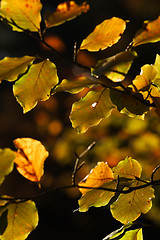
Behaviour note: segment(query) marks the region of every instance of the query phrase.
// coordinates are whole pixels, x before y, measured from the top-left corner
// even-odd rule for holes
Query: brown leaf
[[[39,141],[29,138],[18,138],[14,140],[14,143],[17,149],[17,155],[14,161],[16,163],[17,167],[17,169],[21,175],[28,179],[28,180],[36,182],[39,182],[42,176],[44,171],[43,168],[44,162],[48,156],[49,155],[45,148],[44,147]]]

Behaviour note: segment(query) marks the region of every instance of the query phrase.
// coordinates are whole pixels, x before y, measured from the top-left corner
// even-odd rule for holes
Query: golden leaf
[[[14,140],[14,143],[17,149],[18,149],[16,158],[15,158],[14,162],[16,163],[17,167],[17,169],[21,175],[28,179],[28,180],[36,182],[39,182],[44,172],[43,168],[44,162],[48,156],[49,155],[45,148],[44,147],[39,141],[29,138],[18,138]]]
[[[52,13],[53,12],[47,11],[46,10],[45,17],[45,23],[47,28],[48,28],[59,25],[65,22],[73,19],[79,15],[83,12],[87,12],[89,9],[89,5],[85,2],[84,1],[81,5],[77,5],[74,1],[68,1],[63,3],[62,3],[58,5],[56,11]]]
[[[114,179],[112,170],[111,169],[108,165],[107,162],[98,162],[95,168],[93,168],[89,174],[79,183],[79,186],[88,187],[93,187],[95,188],[100,186],[105,183]],[[79,188],[79,189],[83,195],[87,193],[87,192],[91,190],[92,189]]]
[[[102,24],[97,25],[93,32],[85,39],[83,41],[80,47],[81,51],[82,49],[86,49],[89,51],[97,51],[107,49],[105,48],[110,47],[114,44],[118,42],[118,41],[121,37],[121,35],[124,31],[126,27],[126,22],[122,19],[115,17],[106,20],[101,23]]]

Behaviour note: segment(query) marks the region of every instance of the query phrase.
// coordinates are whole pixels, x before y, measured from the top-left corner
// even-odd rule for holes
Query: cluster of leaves
[[[142,29],[138,31],[129,47],[125,50],[115,55],[98,61],[96,65],[89,69],[63,59],[53,48],[46,43],[44,39],[47,29],[61,24],[74,18],[82,13],[89,11],[89,5],[85,2],[78,6],[74,1],[68,1],[59,5],[54,12],[45,12],[42,18],[41,12],[42,6],[40,0],[31,1],[27,0],[1,0],[0,13],[0,20],[5,22],[11,26],[13,31],[24,32],[42,43],[52,51],[53,57],[44,59],[40,56],[25,56],[18,58],[6,57],[0,61],[0,81],[5,80],[13,83],[13,93],[17,100],[23,108],[23,112],[26,113],[35,107],[38,101],[45,101],[53,94],[64,91],[76,94],[86,87],[89,88],[89,92],[80,100],[73,104],[70,116],[73,127],[77,129],[79,133],[85,133],[90,126],[98,125],[102,118],[108,117],[111,113],[112,109],[117,108],[120,113],[124,113],[131,117],[143,119],[145,115],[150,109],[155,108],[158,115],[160,115],[160,55],[157,56],[153,65],[146,64],[142,66],[140,74],[135,77],[130,83],[128,83],[127,74],[137,56],[136,47],[143,44],[160,41],[160,17],[153,21],[145,21]],[[154,174],[159,167],[154,171],[149,181],[141,179],[142,167],[136,160],[128,157],[112,169],[104,162],[99,162],[86,178],[78,184],[75,183],[75,177],[76,173],[80,167],[75,166],[73,174],[73,184],[64,188],[78,187],[82,194],[79,204],[79,211],[84,212],[88,210],[91,206],[99,207],[107,205],[111,202],[110,209],[114,218],[124,224],[121,228],[107,236],[105,239],[134,239],[143,240],[142,228],[129,229],[135,224],[133,223],[142,213],[146,213],[151,209],[154,196],[154,190],[151,185],[159,184],[159,180],[153,180]],[[36,182],[40,185],[40,180],[43,174],[43,166],[48,153],[40,142],[29,138],[24,138],[13,141],[18,150],[15,152],[9,149],[0,150],[0,181],[1,185],[6,175],[12,171],[15,163],[20,174],[31,181]],[[25,239],[28,235],[38,224],[38,213],[34,202],[27,199],[18,199],[8,196],[0,196],[0,222],[4,222],[0,229],[1,239]],[[111,47],[119,41],[126,28],[127,21],[116,17],[105,20],[94,29],[82,42],[78,51],[86,50],[92,52],[99,52]],[[63,79],[59,79],[57,72],[57,60],[70,67],[70,74]]]
[[[127,74],[134,60],[137,56],[135,49],[138,45],[160,41],[160,32],[158,27],[160,22],[160,17],[153,21],[146,21],[144,26],[135,36],[132,43],[126,50],[108,58],[99,60],[96,65],[89,69],[70,63],[71,72],[70,76],[60,80],[57,74],[57,68],[54,62],[58,58],[62,60],[61,56],[45,42],[44,37],[47,29],[56,26],[74,18],[82,13],[88,11],[89,5],[85,2],[79,5],[72,1],[60,4],[54,12],[45,12],[43,17],[45,27],[41,27],[42,18],[41,13],[42,5],[39,0],[34,2],[26,1],[17,1],[1,0],[0,18],[12,27],[13,31],[23,31],[35,38],[34,32],[38,33],[38,39],[52,50],[53,55],[53,59],[42,59],[41,57],[27,56],[16,58],[6,57],[0,61],[0,80],[14,81],[13,92],[17,100],[23,108],[24,114],[36,106],[37,102],[46,100],[54,93],[64,91],[73,93],[77,93],[85,87],[89,87],[90,90],[83,99],[73,104],[70,117],[73,127],[77,129],[79,133],[83,133],[91,126],[96,125],[104,118],[108,117],[111,113],[112,109],[116,107],[121,112],[133,117],[144,119],[145,114],[152,108],[156,108],[157,113],[159,113],[159,56],[157,55],[154,65],[144,65],[141,70],[141,73],[133,80],[129,86],[126,85]],[[92,52],[96,52],[104,50],[112,46],[118,42],[126,28],[126,21],[116,17],[105,20],[95,28],[93,32],[89,34],[87,38],[83,40],[78,51],[85,50]]]
[[[15,163],[20,174],[29,180],[35,182],[39,183],[40,180],[43,174],[43,167],[45,159],[48,157],[48,153],[45,149],[43,145],[38,141],[30,138],[19,138],[14,140],[14,144],[18,150],[16,152],[8,148],[0,150],[0,184],[2,184],[6,176],[13,171],[14,163]],[[30,232],[34,230],[38,223],[38,212],[34,202],[28,199],[15,199],[12,197],[4,195],[0,197],[0,223],[1,221],[0,229],[0,239],[26,239]]]

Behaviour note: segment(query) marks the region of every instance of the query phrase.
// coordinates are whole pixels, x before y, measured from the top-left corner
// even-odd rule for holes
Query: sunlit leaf
[[[12,27],[14,31],[21,31],[26,30],[35,31],[39,31],[40,29],[41,16],[40,12],[42,7],[40,0],[1,0],[1,4],[0,15],[9,21],[9,23]]]
[[[111,90],[110,94],[112,102],[116,105],[119,112],[126,114],[130,117],[135,117],[140,119],[144,119],[145,115],[148,111],[149,109],[148,105],[143,103],[144,100],[142,95],[140,94],[136,94],[134,95],[128,94],[124,92],[113,90]]]
[[[80,49],[86,49],[90,51],[97,51],[107,49],[105,48],[110,47],[114,44],[118,42],[118,41],[121,37],[121,35],[124,31],[126,27],[126,22],[123,20],[119,18],[115,17],[112,18],[104,21],[101,24],[97,25],[93,32],[85,39],[83,41],[80,47]]]
[[[122,236],[121,240],[143,240],[143,237],[142,228],[138,228],[138,229],[127,231],[123,237]]]
[[[0,216],[2,216],[2,214],[6,213],[7,219],[7,225],[4,232],[0,238],[0,239],[5,240],[23,240],[27,238],[31,231],[33,231],[36,227],[38,223],[38,213],[34,202],[32,201],[25,201],[27,202],[19,203],[14,203],[7,205],[2,208],[0,208]]]
[[[53,63],[48,60],[45,60],[41,62],[36,64],[32,65],[27,73],[27,74],[24,75],[14,84],[13,89],[14,95],[16,96],[17,100],[23,108],[24,113],[28,112],[29,111],[36,106],[37,102],[41,100],[43,101],[49,99],[51,89],[58,83],[58,79],[56,67]]]
[[[111,206],[111,212],[114,218],[124,224],[126,224],[129,222],[135,221],[142,213],[146,213],[151,209],[152,205],[152,198],[154,198],[154,189],[150,186],[140,189],[134,190],[130,193],[124,194],[120,194],[116,202],[114,202]],[[142,185],[145,183],[138,181],[134,181],[131,186],[132,187],[137,187]]]
[[[29,180],[36,182],[39,182],[44,172],[43,168],[44,164],[45,161],[48,156],[48,153],[44,147],[39,141],[29,138],[18,138],[14,140],[14,143],[17,149],[18,149],[16,157],[17,158],[13,161],[15,162],[17,166],[17,170],[18,170],[20,174]]]
[[[156,20],[152,21],[146,21],[145,24],[146,22],[145,28],[137,32],[137,33],[133,40],[133,46],[135,47],[139,45],[148,43],[160,41],[160,15]]]
[[[34,61],[35,57],[25,56],[24,57],[16,58],[17,57],[12,58],[10,57],[6,57],[0,61],[0,81],[2,80],[15,81],[20,74],[24,73],[27,69],[28,66]]]
[[[92,75],[98,77],[102,75],[104,75],[108,78],[115,82],[122,81],[129,70],[135,57],[137,57],[137,55],[135,51],[123,51],[125,52],[121,52],[111,57],[98,61],[98,62],[94,68],[92,68]]]
[[[126,230],[127,232],[129,227],[130,228],[133,224],[134,223],[129,223],[125,225],[124,225],[120,228],[114,231],[105,237],[103,240],[117,239],[117,240],[122,238],[125,233]]]
[[[97,125],[102,119],[108,117],[114,107],[110,99],[109,89],[101,88],[100,89],[91,91],[82,99],[72,105],[72,109],[70,117],[72,124],[73,127],[77,129],[79,133],[83,133],[87,131],[87,129],[91,126]]]
[[[112,170],[111,169],[106,162],[98,162],[95,168],[93,168],[89,174],[79,183],[79,186],[88,187],[98,187],[105,183],[114,179]],[[90,191],[92,189],[79,188],[79,189],[83,195],[87,193],[86,192]]]
[[[89,4],[88,4],[85,2],[81,3],[83,4],[78,5],[73,1],[69,1],[62,3],[58,5],[55,12],[46,11],[45,15],[44,15],[46,27],[48,28],[59,25],[65,22],[73,19],[79,15],[83,12],[85,13],[86,12],[89,10]]]
[[[92,206],[97,207],[106,206],[109,202],[111,198],[115,195],[115,192],[104,190],[97,190],[93,189],[89,191],[79,199],[78,204],[79,202],[79,211],[81,212],[85,212]],[[101,187],[115,190],[117,185],[117,183],[116,182],[112,180],[107,182],[102,185],[101,186]],[[80,190],[82,191],[81,188]]]
[[[12,172],[14,164],[14,160],[16,156],[14,152],[14,151],[11,150],[7,148],[5,149],[0,149],[0,184],[2,183],[6,175],[7,175],[11,172]]]
[[[62,92],[66,91],[67,92],[74,93],[74,94],[79,92],[80,91],[85,87],[86,87],[90,86],[94,84],[94,82],[84,77],[80,77],[80,78],[73,80],[75,81],[66,80],[68,79],[63,79],[63,81],[55,88],[54,92]]]
[[[154,65],[155,69],[156,67],[157,73],[157,74],[153,80],[152,83],[157,86],[158,91],[160,92],[160,55],[157,54],[156,59]]]
[[[141,72],[139,76],[138,74],[135,79],[133,81],[133,85],[135,89],[135,91],[147,91],[149,88],[152,81],[155,77],[157,75],[157,71],[155,66],[147,64],[145,65],[141,68]]]
[[[115,166],[112,170],[114,174],[114,175],[122,177],[131,178],[139,177],[141,176],[142,168],[138,161],[135,161],[137,160],[130,158],[132,157],[126,157],[125,160],[119,162],[117,166]]]

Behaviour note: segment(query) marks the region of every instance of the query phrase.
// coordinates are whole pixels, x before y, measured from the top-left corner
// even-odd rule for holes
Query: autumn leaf
[[[2,80],[15,81],[19,75],[24,73],[27,69],[28,66],[32,64],[35,59],[35,57],[27,56],[23,56],[25,57],[15,58],[17,57],[10,58],[12,57],[6,57],[0,61],[0,81]]]
[[[14,151],[11,150],[7,148],[5,149],[0,149],[0,184],[2,184],[3,180],[4,180],[6,175],[7,175],[11,172],[12,172],[14,165],[14,160],[16,156],[14,152]]]
[[[142,170],[142,168],[138,161],[135,161],[137,160],[130,158],[132,157],[126,157],[125,160],[119,162],[117,166],[115,166],[112,170],[114,174],[115,177],[119,176],[120,177],[130,178],[135,179],[135,177],[136,177],[140,178]]]
[[[109,191],[108,192],[107,189],[107,188],[115,190],[117,185],[117,183],[113,180],[111,180],[101,185],[100,187],[106,188],[106,189],[106,190],[102,190],[91,189],[91,190],[87,192],[78,200],[79,208],[78,210],[81,212],[85,212],[88,211],[89,207],[93,206],[95,207],[99,207],[106,206],[109,202],[111,198],[115,195],[115,192]],[[81,188],[80,190],[82,191]]]
[[[5,240],[23,240],[27,238],[31,231],[33,231],[36,227],[38,223],[38,213],[34,202],[32,201],[25,201],[27,202],[18,203],[14,203],[6,204],[6,206],[1,207],[0,210],[0,219],[3,215],[3,222],[5,219],[6,224],[5,229],[2,229],[2,224],[1,227],[1,234],[0,239]]]
[[[110,99],[109,89],[105,88],[101,88],[97,90],[92,90],[82,99],[72,105],[72,108],[70,116],[73,128],[77,129],[79,133],[83,133],[86,132],[89,127],[96,125],[104,118],[108,117],[114,107]]]
[[[111,208],[111,212],[114,218],[124,224],[126,224],[129,222],[135,221],[142,213],[145,214],[151,209],[152,205],[152,198],[154,198],[154,189],[150,186],[140,189],[134,190],[132,192],[125,194],[120,194],[120,195],[116,201],[110,206]],[[134,181],[131,185],[131,187],[137,187],[142,185],[145,183],[138,181]]]
[[[144,120],[145,115],[148,111],[149,110],[149,106],[148,105],[143,103],[143,96],[139,93],[134,95],[128,94],[122,91],[111,90],[110,93],[112,103],[117,106],[118,111],[121,113],[126,114],[130,117],[133,117]]]
[[[79,186],[88,187],[98,187],[105,183],[114,179],[112,170],[111,169],[108,165],[107,162],[98,162],[95,168],[93,168],[89,174],[78,184]],[[87,193],[86,192],[90,191],[92,189],[79,188],[79,189],[83,195]]]
[[[13,87],[13,92],[16,97],[17,100],[23,108],[24,113],[28,112],[29,111],[36,106],[37,102],[40,101],[44,101],[48,99],[49,99],[51,89],[58,83],[58,79],[56,67],[53,63],[46,59],[40,63],[34,64],[30,67],[28,72],[24,75],[17,81],[16,82]]]
[[[93,168],[89,174],[78,184],[80,190],[83,196],[81,198],[78,202],[79,204],[79,211],[81,212],[85,212],[87,211],[89,207],[93,206],[95,207],[99,207],[107,205],[111,198],[114,196],[115,192],[109,192],[104,190],[100,190],[92,189],[93,188],[103,187],[104,188],[115,189],[116,187],[116,183],[114,180],[113,173],[111,169],[106,162],[98,162],[95,168]],[[91,187],[91,189],[87,189],[87,187]],[[80,188],[83,187],[85,188]]]
[[[102,24],[97,25],[93,32],[85,39],[83,41],[80,47],[80,50],[85,49],[86,49],[89,51],[96,51],[103,50],[109,47],[118,42],[118,41],[121,37],[121,35],[124,31],[126,27],[126,22],[119,18],[115,17],[106,20],[101,23]]]
[[[17,149],[17,153],[16,157],[14,161],[16,163],[17,167],[17,169],[21,175],[28,179],[28,180],[36,182],[39,182],[44,172],[43,167],[45,161],[48,156],[48,153],[44,147],[39,141],[29,138],[18,138],[14,140],[14,143]]]
[[[142,228],[138,228],[138,229],[127,231],[123,237],[122,236],[121,240],[143,240],[143,237]]]
[[[55,11],[55,12],[46,11],[44,16],[46,27],[47,28],[48,28],[59,25],[65,22],[73,19],[79,15],[83,12],[86,13],[89,9],[89,4],[88,4],[85,2],[81,3],[83,4],[78,5],[73,1],[69,1],[62,3],[58,5]]]
[[[34,0],[36,1],[28,0],[1,0],[1,4],[0,15],[4,18],[8,20],[9,25],[11,25],[14,32],[15,31],[21,31],[26,30],[35,31],[39,31],[40,29],[41,16],[40,12],[42,7],[40,0]]]
[[[65,92],[63,91],[69,92],[73,94],[77,93],[83,90],[84,87],[92,86],[95,83],[92,80],[88,79],[85,77],[80,77],[78,78],[73,81],[67,79],[63,79],[61,83],[55,88],[54,92]]]
[[[134,90],[137,91],[147,91],[150,87],[150,85],[154,78],[156,77],[157,73],[156,67],[152,65],[147,64],[143,66],[142,65],[140,75],[137,75],[135,79],[134,79],[132,83],[134,87]]]
[[[116,229],[116,230],[112,232],[104,238],[102,239],[105,240],[116,239],[114,238],[122,239],[117,237],[123,236],[121,235],[123,234],[124,236],[124,231],[128,231],[128,227],[129,229],[133,224],[134,223],[129,223],[125,225],[123,225],[118,229]]]
[[[140,31],[137,32],[137,33],[133,39],[133,47],[135,47],[139,45],[149,43],[156,42],[160,41],[160,15],[156,20],[152,21],[146,21],[145,24],[145,28],[140,30]]]
[[[123,51],[125,52],[121,52],[115,55],[105,59],[99,60],[95,67],[91,69],[91,74],[96,77],[98,77],[102,75],[104,75],[108,78],[115,82],[122,81],[129,70],[135,57],[137,57],[137,53],[134,51]]]

